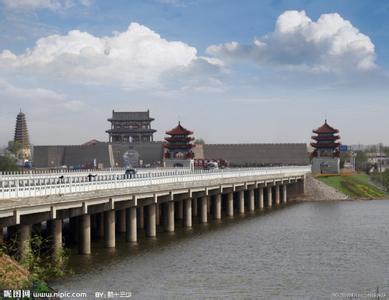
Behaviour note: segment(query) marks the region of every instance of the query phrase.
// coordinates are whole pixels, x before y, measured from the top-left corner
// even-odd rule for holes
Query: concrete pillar
[[[86,214],[79,217],[80,219],[80,232],[79,249],[79,253],[82,254],[91,254],[91,219],[89,214]]]
[[[126,209],[121,209],[120,211],[119,209],[118,231],[120,233],[125,233],[126,231]]]
[[[103,238],[104,236],[104,213],[99,213],[97,216],[97,228],[98,226],[97,233],[99,238]]]
[[[250,190],[249,191],[249,211],[252,212],[255,210],[254,194],[254,190],[252,189]]]
[[[21,261],[28,259],[29,256],[31,252],[31,246],[30,242],[31,238],[31,225],[22,225],[22,224],[17,226],[17,233],[18,249]]]
[[[240,214],[244,214],[245,210],[244,192],[243,190],[238,192],[239,196],[239,212]]]
[[[165,204],[166,206],[166,216],[165,231],[172,232],[174,232],[175,228],[174,213],[174,201],[170,201]]]
[[[261,189],[260,187],[258,191],[259,193],[259,198],[258,196],[259,202],[259,207],[262,211],[264,208],[264,190],[261,186]]]
[[[185,207],[184,222],[184,226],[187,227],[192,227],[192,200],[190,197],[189,199],[185,199]]]
[[[181,219],[179,220],[183,219],[183,200],[180,200],[176,202],[177,204],[177,219]]]
[[[137,208],[135,205],[134,207],[126,208],[126,241],[129,242],[136,242],[137,240]]]
[[[221,206],[222,198],[222,194],[218,194],[215,196],[214,205],[214,217],[216,220],[220,220],[221,218]]]
[[[62,241],[62,220],[60,219],[52,219],[54,220],[49,220],[47,224],[49,233],[49,237],[52,243],[52,245],[54,257],[56,259],[60,258],[60,256],[62,252],[62,246],[63,248]]]
[[[208,196],[203,196],[205,197],[201,197],[200,210],[201,223],[207,223],[208,218]]]
[[[275,187],[276,197],[275,201],[277,206],[278,205],[280,204],[280,186],[277,184]]]
[[[271,208],[272,206],[272,186],[268,185],[267,188],[267,195],[268,207]]]
[[[104,246],[108,248],[112,248],[115,247],[115,212],[114,210],[104,211]]]
[[[144,208],[145,207],[141,206],[136,210],[138,210],[137,221],[137,225],[139,229],[143,229],[144,227]]]
[[[147,228],[146,235],[148,237],[155,237],[156,235],[156,203],[155,205],[154,203],[147,206],[148,218]]]
[[[196,197],[192,199],[192,207],[193,205],[192,211],[192,215],[195,217],[197,217],[198,213],[198,200]]]
[[[159,226],[160,224],[160,204],[157,203],[156,206],[156,225]]]
[[[234,216],[234,209],[233,196],[233,192],[229,193],[228,192],[227,199],[227,216],[232,217]]]
[[[282,197],[282,201],[284,204],[287,203],[287,184],[284,184],[283,187]]]

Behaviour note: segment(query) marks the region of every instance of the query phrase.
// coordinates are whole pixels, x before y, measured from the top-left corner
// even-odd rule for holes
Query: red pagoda
[[[171,136],[165,138],[166,143],[163,145],[166,150],[165,155],[165,159],[178,160],[189,160],[194,158],[194,154],[191,149],[195,146],[191,142],[195,139],[189,135],[193,135],[193,132],[186,129],[178,122],[177,126],[169,131],[166,131],[166,134]]]
[[[328,124],[326,119],[325,123],[320,127],[312,131],[317,135],[311,137],[316,142],[312,142],[311,145],[315,149],[310,156],[314,157],[339,157],[339,149],[340,143],[336,141],[340,139],[340,136],[336,134],[339,134],[339,130],[332,127]]]

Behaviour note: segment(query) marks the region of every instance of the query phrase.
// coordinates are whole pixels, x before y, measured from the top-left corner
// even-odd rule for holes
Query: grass
[[[358,173],[354,174],[344,175],[322,176],[318,176],[317,178],[328,185],[340,191],[348,196],[352,198],[362,198],[373,199],[382,198],[388,195],[387,194],[374,185],[370,183],[368,175],[363,173]]]

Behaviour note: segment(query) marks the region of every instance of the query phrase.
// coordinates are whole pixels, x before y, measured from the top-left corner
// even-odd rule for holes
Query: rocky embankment
[[[309,201],[313,201],[336,200],[345,200],[349,199],[348,196],[339,191],[334,188],[329,186],[322,182],[314,178],[310,175],[309,174],[306,178],[306,191],[305,195],[304,200]]]

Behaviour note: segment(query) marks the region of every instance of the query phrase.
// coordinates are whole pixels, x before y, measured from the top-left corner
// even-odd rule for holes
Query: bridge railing
[[[300,176],[310,172],[310,166],[287,166],[283,167],[249,168],[235,169],[213,170],[196,170],[182,169],[160,170],[153,170],[133,175],[125,175],[122,171],[120,174],[109,172],[92,174],[77,176],[36,176],[16,178],[0,178],[0,199],[6,199],[30,197],[39,197],[53,195],[86,192],[91,191],[144,186],[164,184],[184,182],[191,182],[206,181],[215,179],[234,178],[253,176],[277,175],[284,176]]]

